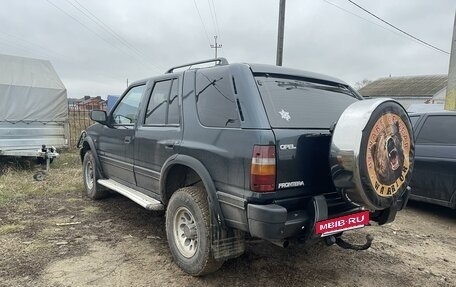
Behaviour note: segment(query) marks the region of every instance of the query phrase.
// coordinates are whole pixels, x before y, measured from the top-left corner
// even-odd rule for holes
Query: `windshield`
[[[342,113],[349,105],[358,100],[354,94],[347,88],[343,86],[333,86],[310,82],[298,79],[273,77],[269,77],[261,75],[255,77],[269,120],[272,128],[310,128],[329,129],[332,124],[337,121]]]

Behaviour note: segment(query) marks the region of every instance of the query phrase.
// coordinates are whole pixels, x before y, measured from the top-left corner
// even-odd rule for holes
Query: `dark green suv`
[[[97,123],[82,134],[80,147],[85,187],[90,198],[99,199],[108,195],[108,190],[116,191],[150,210],[166,209],[166,228],[169,245],[175,261],[186,272],[193,275],[202,275],[218,270],[225,260],[241,255],[244,251],[246,238],[257,237],[285,247],[291,242],[324,239],[329,245],[336,243],[346,248],[363,249],[370,247],[371,237],[364,246],[351,245],[340,238],[344,231],[367,226],[371,220],[382,224],[392,221],[399,210],[406,204],[409,193],[407,186],[413,167],[414,140],[408,115],[400,105],[392,100],[364,100],[348,85],[342,81],[328,76],[275,66],[248,64],[230,64],[222,58],[172,68],[163,75],[135,82],[129,86],[109,114],[103,111],[93,111],[90,116]],[[202,68],[188,68],[212,62],[216,65]]]

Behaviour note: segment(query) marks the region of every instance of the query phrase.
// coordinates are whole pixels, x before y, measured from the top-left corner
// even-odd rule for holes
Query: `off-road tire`
[[[331,172],[334,185],[341,190],[348,200],[372,210],[384,210],[393,206],[405,193],[411,179],[414,161],[414,150],[413,129],[407,113],[400,104],[390,99],[370,99],[353,103],[342,113],[333,132],[330,155]],[[394,169],[390,157],[390,152],[394,158],[397,165]],[[392,150],[388,151],[390,140],[392,145]]]
[[[222,266],[224,261],[218,261],[214,259],[211,247],[211,226],[209,209],[206,191],[202,188],[193,186],[179,189],[172,196],[166,211],[166,230],[169,247],[176,263],[183,271],[193,276],[200,276],[215,272]],[[189,225],[193,230],[193,235],[188,237],[183,234],[185,227],[189,233]],[[196,245],[193,249],[191,248],[187,250],[186,247],[191,246],[192,242]],[[196,243],[190,239],[196,235]],[[182,228],[176,228],[177,225]],[[185,246],[188,241],[189,245]]]
[[[382,210],[391,207],[396,200],[403,195],[407,187],[411,180],[414,163],[414,141],[410,139],[410,151],[407,157],[411,159],[409,163],[408,171],[405,173],[403,181],[406,182],[398,190],[395,194],[389,197],[379,196],[374,189],[374,183],[369,179],[366,152],[368,150],[369,134],[374,127],[377,120],[386,113],[392,113],[398,116],[402,121],[406,129],[405,133],[411,138],[413,137],[413,128],[406,112],[399,104],[389,101],[391,102],[385,102],[378,106],[373,112],[365,128],[362,132],[362,138],[360,146],[360,150],[362,151],[359,156],[360,165],[359,166],[359,170],[364,191],[369,200],[377,209]]]
[[[109,195],[109,191],[104,187],[97,183],[97,181],[100,177],[99,171],[96,165],[93,154],[89,149],[84,155],[83,166],[83,178],[86,194],[90,198],[96,200],[105,198]]]

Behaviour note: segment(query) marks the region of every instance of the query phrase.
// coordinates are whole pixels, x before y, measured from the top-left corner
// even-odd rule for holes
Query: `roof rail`
[[[194,65],[207,63],[214,62],[219,62],[215,65],[227,65],[229,64],[226,58],[221,57],[213,59],[200,61],[178,66],[173,67],[166,71],[166,73],[171,73],[176,69]]]

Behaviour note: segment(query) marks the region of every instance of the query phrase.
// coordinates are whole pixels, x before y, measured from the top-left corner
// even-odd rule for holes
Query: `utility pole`
[[[222,46],[222,45],[217,43],[217,40],[218,36],[214,36],[215,43],[213,46],[211,43],[210,47],[211,45],[211,48],[215,49],[215,58],[217,58],[217,50],[223,47]]]
[[[277,47],[276,64],[278,66],[282,66],[283,51],[284,31],[285,11],[285,0],[280,0],[279,12],[278,31]]]
[[[452,45],[451,49],[449,69],[448,78],[448,82],[446,95],[445,102],[445,110],[450,110],[455,111],[456,109],[456,12],[455,15],[454,26],[453,30]]]

